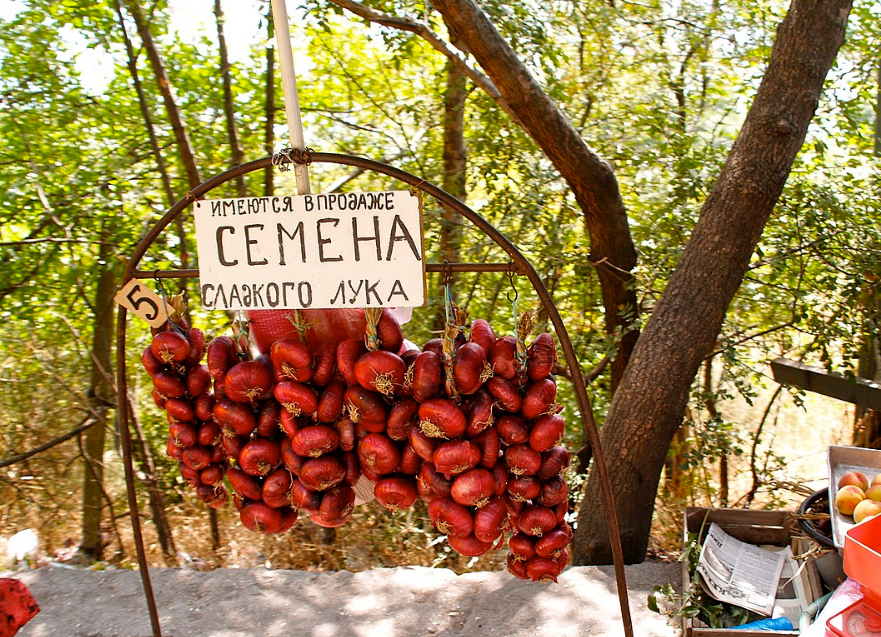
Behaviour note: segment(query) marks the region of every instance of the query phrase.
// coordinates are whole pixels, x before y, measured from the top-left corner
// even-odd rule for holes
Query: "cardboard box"
[[[881,611],[881,515],[877,515],[864,521],[848,530],[845,541],[844,550],[844,569],[848,576],[863,585],[863,594]]]
[[[881,450],[877,450],[858,447],[833,445],[828,448],[827,457],[829,476],[829,490],[830,512],[832,520],[833,540],[836,547],[840,549],[844,547],[846,534],[855,524],[853,517],[843,515],[837,511],[835,504],[838,487],[838,482],[844,473],[851,471],[859,471],[866,475],[869,481],[881,472]]]
[[[802,535],[795,516],[791,512],[736,509],[712,509],[696,507],[687,507],[685,511],[683,530],[683,546],[688,540],[688,534],[705,532],[713,521],[730,535],[741,541],[757,545],[770,545],[783,547],[792,544],[795,536],[797,543],[793,550],[796,554],[808,549],[812,542],[796,537]],[[778,631],[772,632],[744,630],[718,629],[711,628],[697,619],[683,618],[682,627],[683,637],[766,637],[773,635],[798,636],[798,631]],[[808,580],[816,598],[820,596],[822,587],[815,563],[811,562],[807,565]],[[683,592],[689,589],[691,577],[688,565],[683,561]]]

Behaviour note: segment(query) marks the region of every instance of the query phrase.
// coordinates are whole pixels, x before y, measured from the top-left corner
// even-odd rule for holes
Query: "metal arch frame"
[[[209,191],[239,176],[275,165],[298,163],[326,163],[350,166],[382,174],[398,180],[426,193],[471,222],[506,252],[512,261],[504,266],[509,270],[527,277],[537,293],[553,325],[571,373],[583,424],[587,430],[593,453],[593,459],[599,480],[612,551],[622,621],[626,637],[634,637],[627,593],[623,555],[616,511],[608,473],[591,404],[573,345],[555,303],[536,270],[515,245],[485,219],[458,199],[424,179],[377,161],[343,154],[308,152],[293,158],[290,153],[263,158],[234,167],[200,184],[172,206],[139,241],[125,268],[123,285],[133,278],[151,278],[160,274],[138,271],[137,267],[147,250],[167,226],[183,211]],[[146,558],[135,487],[130,430],[125,348],[127,310],[121,305],[118,309],[116,362],[118,390],[117,394],[118,424],[123,454],[129,509],[138,562],[149,611],[154,637],[161,637],[161,630]],[[163,272],[162,277],[193,277],[199,275],[197,270]],[[504,268],[457,264],[462,271],[499,270]]]

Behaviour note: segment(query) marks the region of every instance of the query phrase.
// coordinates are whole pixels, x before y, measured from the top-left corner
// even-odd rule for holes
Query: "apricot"
[[[871,485],[866,491],[865,494],[867,499],[878,502],[881,502],[881,483]]]
[[[878,485],[881,484],[881,473],[880,473],[875,476],[871,482],[870,486]]]
[[[856,506],[853,512],[853,516],[856,523],[860,523],[865,519],[881,514],[881,502],[877,502],[869,499],[866,499],[859,502]]]
[[[846,485],[853,485],[859,487],[863,492],[869,487],[869,481],[865,474],[859,471],[850,471],[843,474],[838,481],[838,488],[840,489]]]
[[[857,486],[850,484],[846,484],[838,490],[835,501],[837,510],[844,515],[852,515],[858,503],[865,499],[865,493]]]

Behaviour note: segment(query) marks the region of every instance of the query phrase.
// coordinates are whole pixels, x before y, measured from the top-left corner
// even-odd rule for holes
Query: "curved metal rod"
[[[632,621],[627,594],[623,555],[615,505],[598,431],[581,369],[568,332],[554,302],[536,270],[515,245],[485,219],[461,201],[426,180],[396,168],[368,159],[347,155],[315,152],[308,155],[311,163],[329,163],[356,167],[385,175],[423,191],[468,220],[489,237],[510,256],[518,273],[525,275],[533,286],[554,327],[571,373],[583,424],[586,428],[593,451],[594,466],[599,479],[613,557],[622,621],[626,637],[633,637]],[[117,342],[117,367],[120,425],[125,464],[130,508],[135,539],[139,545],[137,553],[152,619],[156,611],[143,546],[134,487],[130,439],[128,435],[128,413],[125,398],[125,308],[120,308],[118,317]],[[290,163],[291,159],[267,157],[237,166],[200,184],[170,208],[162,218],[142,237],[126,267],[123,279],[123,285],[135,276],[136,268],[149,247],[169,224],[185,209],[209,191],[239,176],[277,164]],[[161,637],[157,618],[154,623],[154,637]]]

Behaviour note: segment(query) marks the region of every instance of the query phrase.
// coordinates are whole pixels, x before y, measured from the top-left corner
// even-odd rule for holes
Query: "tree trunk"
[[[136,459],[141,478],[147,489],[151,515],[165,564],[170,567],[177,565],[176,548],[170,523],[168,519],[163,493],[156,478],[155,466],[153,452],[148,444],[138,417],[136,407],[133,401],[129,401],[130,421],[133,427],[132,446],[133,454]]]
[[[593,152],[565,116],[544,92],[514,52],[473,0],[435,0],[431,3],[441,14],[489,76],[524,128],[541,148],[567,182],[584,215],[591,242],[589,259],[596,269],[602,292],[607,333],[622,332],[622,337],[617,354],[611,365],[612,389],[617,387],[638,335],[634,326],[637,315],[637,302],[631,272],[636,263],[636,252],[630,232],[626,213],[612,166]]]
[[[169,207],[173,205],[176,199],[173,190],[164,157],[160,148],[153,123],[149,107],[139,75],[137,64],[137,57],[126,28],[120,0],[114,0],[114,6],[117,16],[127,55],[127,65],[137,94],[139,106],[150,143],[151,151],[155,159]]]
[[[105,266],[99,274],[94,306],[95,310],[89,397],[90,406],[98,421],[84,433],[84,448],[87,456],[83,461],[92,463],[93,471],[86,467],[84,471],[82,503],[82,535],[81,550],[93,560],[102,560],[104,544],[101,535],[103,512],[103,461],[108,410],[113,403],[112,374],[112,351],[111,338],[114,331],[114,296],[116,292],[116,279],[111,266],[114,260],[109,242],[101,241],[101,259]]]
[[[186,173],[189,188],[193,188],[201,183],[201,179],[191,143],[175,100],[172,89],[164,64],[153,39],[148,23],[139,5],[137,0],[125,0],[128,8],[136,23],[138,32],[152,67],[174,133],[179,155]]]
[[[221,0],[215,0],[215,18],[218,37],[222,79],[223,83],[224,105],[227,132],[232,156],[232,165],[237,166],[243,163],[244,153],[237,133],[230,67],[223,25],[224,19]],[[244,197],[247,195],[244,174],[235,178],[237,197]]]
[[[603,449],[612,468],[612,489],[615,493],[625,561],[632,564],[643,561],[649,537],[654,502],[667,448],[682,420],[691,384],[702,361],[717,337],[727,309],[742,280],[753,251],[783,187],[817,105],[825,77],[843,41],[851,0],[830,0],[822,3],[793,0],[786,18],[781,23],[765,75],[746,120],[715,185],[703,207],[692,236],[633,353],[631,361],[614,396],[602,432]],[[611,563],[612,558],[597,476],[591,473],[572,544],[573,564]]]
[[[442,189],[464,202],[467,195],[466,177],[467,153],[465,142],[465,114],[467,95],[467,79],[460,66],[448,61],[446,68],[446,91],[444,95],[443,132],[443,174]],[[457,214],[445,207],[441,215],[440,241],[441,249],[439,257],[451,263],[459,261],[461,235]],[[438,313],[435,319],[435,329],[442,330],[446,322],[444,303],[438,305]],[[455,46],[460,46],[454,31],[450,27],[450,41]],[[439,300],[444,298],[444,282],[441,278]]]
[[[267,26],[266,67],[264,139],[264,149],[267,156],[273,155],[275,143],[274,129],[276,108],[275,103],[275,73],[274,69],[275,61],[274,35],[273,20],[271,5],[268,4],[266,17]],[[264,172],[264,196],[272,196],[274,192],[274,166],[268,166]]]

